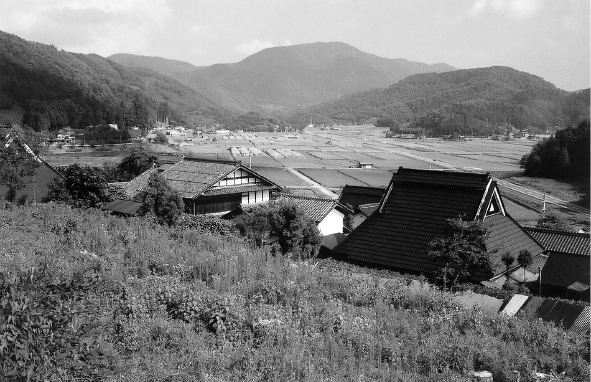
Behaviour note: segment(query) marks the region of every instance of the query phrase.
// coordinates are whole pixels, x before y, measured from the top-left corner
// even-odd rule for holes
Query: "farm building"
[[[280,191],[281,187],[252,170],[236,162],[222,161],[211,161],[185,158],[179,162],[170,165],[165,168],[153,168],[133,179],[124,186],[124,191],[130,200],[137,200],[146,186],[151,173],[158,172],[174,190],[178,191],[183,199],[185,206],[185,212],[195,214],[221,213],[230,211],[241,205],[251,205],[269,201],[273,194]]]
[[[342,204],[351,207],[354,212],[352,218],[352,228],[354,229],[358,226],[370,215],[374,212],[383,196],[385,189],[378,187],[369,187],[346,185],[342,190],[338,200]]]
[[[288,194],[282,194],[281,197],[289,201],[294,202],[297,206],[303,210],[305,214],[315,221],[319,230],[321,235],[325,236],[337,233],[343,233],[344,221],[345,216],[353,211],[339,203],[337,200],[327,198],[303,196]]]
[[[439,267],[428,259],[429,242],[444,235],[447,220],[461,217],[465,220],[479,220],[484,222],[488,230],[486,241],[487,250],[492,253],[491,270],[482,269],[472,275],[474,281],[483,281],[504,273],[506,269],[500,258],[507,251],[516,254],[526,248],[534,257],[534,262],[527,270],[537,274],[537,267],[544,259],[544,248],[538,243],[520,226],[507,213],[496,183],[488,173],[448,172],[400,168],[394,175],[377,210],[350,233],[345,241],[334,249],[334,256],[356,264],[419,274],[432,274]]]
[[[590,237],[589,233],[576,233],[534,228],[526,228],[529,234],[537,240],[545,249],[549,251],[548,258],[542,270],[541,283],[543,296],[559,297],[577,300],[584,300],[589,301],[590,293]]]

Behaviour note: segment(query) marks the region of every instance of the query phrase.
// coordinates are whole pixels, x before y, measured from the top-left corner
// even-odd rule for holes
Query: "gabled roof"
[[[342,211],[348,209],[340,204],[337,200],[327,198],[296,195],[286,193],[280,196],[288,200],[294,202],[297,206],[303,210],[306,215],[310,217],[313,221],[318,222],[322,221],[332,210],[337,208]]]
[[[416,273],[432,273],[436,268],[427,255],[429,244],[434,238],[443,236],[446,225],[446,220],[461,217],[465,220],[472,220],[481,216],[497,187],[489,173],[448,172],[410,169],[401,168],[393,177],[380,204],[379,209],[357,227],[334,251],[337,256],[354,263]],[[509,243],[516,249],[529,248],[534,256],[544,250],[512,219],[499,213],[486,217],[485,223],[489,226],[490,236],[487,242],[487,248]],[[493,275],[483,270],[474,276],[477,281],[488,279]],[[499,260],[493,259],[493,271],[501,271],[505,269],[498,266],[502,254],[498,253]]]
[[[157,171],[162,176],[171,187],[180,193],[181,197],[186,198],[196,198],[201,195],[205,195],[209,196],[260,190],[265,189],[280,189],[281,187],[252,170],[236,162],[198,160],[200,159],[185,158],[185,159],[168,167],[163,170],[154,167],[128,182],[124,189],[129,198],[133,198],[139,194],[146,186],[151,174]],[[264,183],[250,184],[245,184],[233,186],[228,186],[215,189],[211,189],[212,186],[232,172],[238,169],[240,169],[250,173],[264,181]]]
[[[527,227],[525,228],[532,237],[533,237],[546,249],[553,252],[558,252],[590,256],[590,233],[575,233],[553,230]]]
[[[379,203],[384,193],[384,188],[376,187],[366,187],[358,186],[346,185],[342,190],[338,200],[341,204],[345,205],[348,203],[356,209],[361,205],[371,203]]]

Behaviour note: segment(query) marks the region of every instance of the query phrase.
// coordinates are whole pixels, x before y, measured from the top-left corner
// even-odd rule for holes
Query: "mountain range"
[[[486,125],[511,124],[520,129],[532,126],[543,129],[557,125],[576,124],[582,119],[589,118],[589,89],[575,92],[568,92],[557,88],[552,84],[537,76],[507,67],[496,66],[487,68],[467,69],[441,73],[419,74],[412,75],[384,89],[374,89],[349,95],[345,97],[308,108],[303,112],[296,113],[289,118],[292,123],[304,123],[312,117],[317,121],[356,122],[365,122],[373,118],[377,118],[391,121],[396,125],[407,122],[406,126],[431,129],[437,135],[462,129],[480,129]]]
[[[413,74],[450,71],[455,69],[447,64],[431,65],[399,59],[381,58],[340,42],[318,43],[269,48],[254,54],[237,63],[198,67],[179,61],[125,54],[115,54],[107,58],[125,66],[150,69],[170,76],[201,93],[225,107],[243,112],[250,111],[291,111],[337,98],[343,95],[389,85]]]
[[[69,53],[52,46],[29,41],[0,31],[0,123],[24,123],[38,130],[55,130],[63,126],[82,127],[115,122],[121,126],[151,126],[158,115],[166,114],[170,119],[191,124],[212,124],[218,121],[231,128],[251,124],[259,124],[266,119],[303,127],[312,117],[316,121],[352,123],[374,121],[385,126],[403,126],[429,129],[438,135],[446,131],[510,123],[517,127],[567,125],[589,116],[589,89],[567,93],[537,76],[505,67],[456,70],[447,64],[431,65],[399,59],[381,58],[342,43],[316,43],[265,49],[236,63],[200,67],[181,61],[124,54],[117,54],[107,58],[92,54]]]

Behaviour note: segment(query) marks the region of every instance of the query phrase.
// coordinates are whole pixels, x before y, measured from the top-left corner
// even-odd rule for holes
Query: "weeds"
[[[496,381],[515,381],[518,370],[522,381],[532,380],[531,371],[539,371],[571,381],[589,381],[588,338],[577,338],[549,324],[520,317],[511,318],[467,309],[455,303],[450,295],[384,272],[365,273],[362,269],[328,260],[293,261],[287,256],[272,256],[269,248],[253,246],[226,233],[222,236],[203,229],[162,227],[140,219],[119,219],[94,211],[79,211],[54,204],[35,208],[0,210],[0,298],[2,309],[0,320],[0,361],[3,380],[74,380],[81,377],[117,381],[160,380],[197,381],[215,380],[234,381],[391,381],[461,381],[469,370],[490,370]],[[208,228],[218,223],[208,221]]]

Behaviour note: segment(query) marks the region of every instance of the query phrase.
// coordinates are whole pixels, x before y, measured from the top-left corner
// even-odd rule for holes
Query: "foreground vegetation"
[[[255,247],[236,237],[222,224],[180,224],[184,229],[159,226],[148,220],[114,218],[95,211],[51,205],[0,210],[0,374],[4,380],[72,380],[82,377],[105,380],[233,381],[320,380],[397,380],[416,381],[465,380],[468,370],[492,370],[495,381],[514,381],[519,370],[522,381],[529,381],[533,370],[560,376],[560,380],[589,381],[589,338],[576,338],[549,324],[525,318],[510,318],[462,308],[444,293],[431,289],[411,289],[404,279],[363,275],[362,270],[330,261],[311,262],[270,255],[268,248]]]

